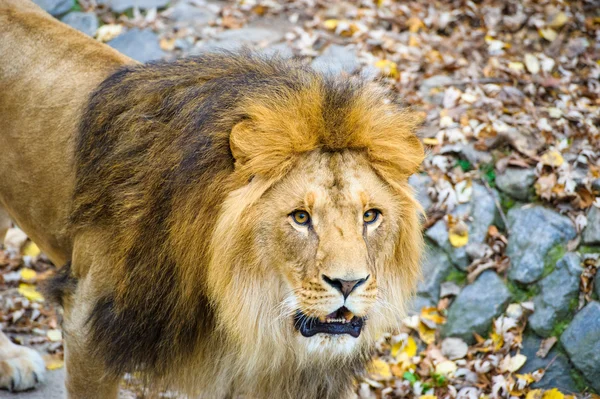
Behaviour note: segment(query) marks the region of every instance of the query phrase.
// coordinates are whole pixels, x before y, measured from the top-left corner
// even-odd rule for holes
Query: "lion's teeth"
[[[321,316],[318,318],[321,323],[325,323],[327,320],[326,316]]]
[[[344,313],[344,317],[347,322],[350,322],[353,318],[354,316],[352,312],[348,311]]]

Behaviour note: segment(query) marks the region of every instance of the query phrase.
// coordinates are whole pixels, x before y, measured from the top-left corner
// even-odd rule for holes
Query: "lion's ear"
[[[261,175],[267,177],[272,177],[280,175],[289,167],[294,154],[293,146],[288,135],[276,131],[274,132],[258,129],[251,120],[240,122],[233,127],[229,138],[231,152],[235,160],[235,169],[249,175]]]
[[[250,123],[247,121],[243,121],[236,124],[233,128],[231,132],[229,141],[230,149],[236,164],[237,168],[247,163],[249,155],[252,150],[249,143],[248,143],[250,135]]]

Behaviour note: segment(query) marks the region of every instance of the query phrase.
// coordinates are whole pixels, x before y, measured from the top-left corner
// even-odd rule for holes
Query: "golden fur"
[[[65,114],[80,121],[78,129],[67,130],[56,148],[73,155],[74,178],[69,155],[60,169],[69,171],[51,181],[73,195],[71,200],[56,204],[51,195],[43,198],[62,214],[71,213],[61,230],[71,232],[55,259],[71,260],[53,281],[52,293],[64,302],[68,381],[70,397],[113,397],[121,373],[139,371],[154,385],[213,398],[242,394],[264,398],[336,398],[349,394],[353,378],[362,372],[378,336],[395,328],[418,277],[422,241],[416,202],[406,181],[423,159],[423,149],[414,132],[420,120],[414,114],[399,108],[379,87],[354,80],[322,76],[297,60],[270,59],[247,53],[217,53],[171,63],[123,66],[97,86],[79,115],[84,101],[70,102],[75,109]],[[343,305],[366,320],[360,337],[317,335],[306,339],[293,326],[297,309],[309,316],[325,316]],[[369,278],[346,299],[324,282],[323,275],[349,280]],[[306,209],[314,219],[310,229],[294,225],[287,216],[296,209]],[[363,225],[362,214],[373,207],[383,212],[376,226]],[[33,220],[37,204],[18,211],[7,209],[18,220]],[[27,233],[52,238],[42,225],[31,225]],[[18,202],[0,189],[2,204]],[[79,69],[98,70],[91,62]],[[29,167],[15,162],[12,167]]]

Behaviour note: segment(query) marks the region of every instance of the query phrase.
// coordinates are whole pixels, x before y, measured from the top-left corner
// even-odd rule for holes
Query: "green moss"
[[[496,187],[495,178],[496,180],[496,175],[495,171],[494,164],[483,164],[480,168],[481,174],[483,179],[485,179],[488,183],[490,187],[494,188]]]
[[[461,169],[465,172],[467,172],[473,169],[473,165],[467,160],[463,159],[461,159],[457,161],[457,165],[461,167]]]
[[[507,286],[513,300],[518,303],[526,302],[527,301],[538,294],[539,294],[540,290],[538,286],[534,285],[522,286],[512,281],[508,281]]]
[[[587,391],[591,388],[590,387],[585,378],[578,370],[573,367],[572,367],[570,371],[570,375],[578,391],[581,392]]]
[[[562,245],[559,244],[551,248],[547,253],[545,257],[543,277],[547,276],[555,270],[556,264],[559,260],[563,258],[566,252],[566,248]]]
[[[600,253],[600,246],[581,246],[578,248],[578,252],[581,254],[593,254]]]
[[[512,208],[517,204],[517,201],[508,195],[504,193],[500,192],[500,204],[502,208],[502,209],[505,213]]]
[[[556,323],[550,333],[550,336],[553,336],[559,338],[566,329],[568,326],[570,321],[566,320],[563,320]]]
[[[576,311],[579,304],[579,300],[576,296],[575,298],[572,298],[569,303],[569,310],[572,314],[573,313]]]
[[[74,3],[70,10],[71,12],[76,11],[76,12],[80,12],[82,11],[81,4],[80,6],[79,2],[74,2]]]
[[[462,286],[466,283],[467,279],[467,273],[459,270],[455,268],[452,268],[452,269],[448,274],[445,279],[445,281],[450,281]]]

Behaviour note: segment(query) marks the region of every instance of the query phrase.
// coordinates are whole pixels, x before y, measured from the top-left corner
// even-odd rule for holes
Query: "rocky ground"
[[[314,0],[215,2],[192,0],[34,0],[62,21],[142,62],[201,54],[214,48],[234,48],[244,45],[264,51],[303,57],[317,69],[334,74],[361,74],[367,79],[376,79],[396,92],[410,106],[427,116],[421,137],[429,152],[421,173],[410,178],[426,211],[425,234],[428,244],[423,280],[402,329],[392,336],[383,337],[369,374],[356,383],[359,398],[500,398],[561,399],[570,395],[597,399],[600,388],[600,283],[594,281],[600,262],[600,135],[599,131],[600,17],[597,1],[411,1],[372,0],[345,2]],[[53,268],[24,236],[14,229],[0,258],[2,302],[0,308],[0,325],[15,341],[33,346],[46,354],[48,369],[62,369],[62,341],[58,317],[36,290],[36,286]],[[43,397],[53,397],[61,383],[47,387]],[[123,395],[138,396],[135,384]],[[58,370],[54,382],[63,377]]]

